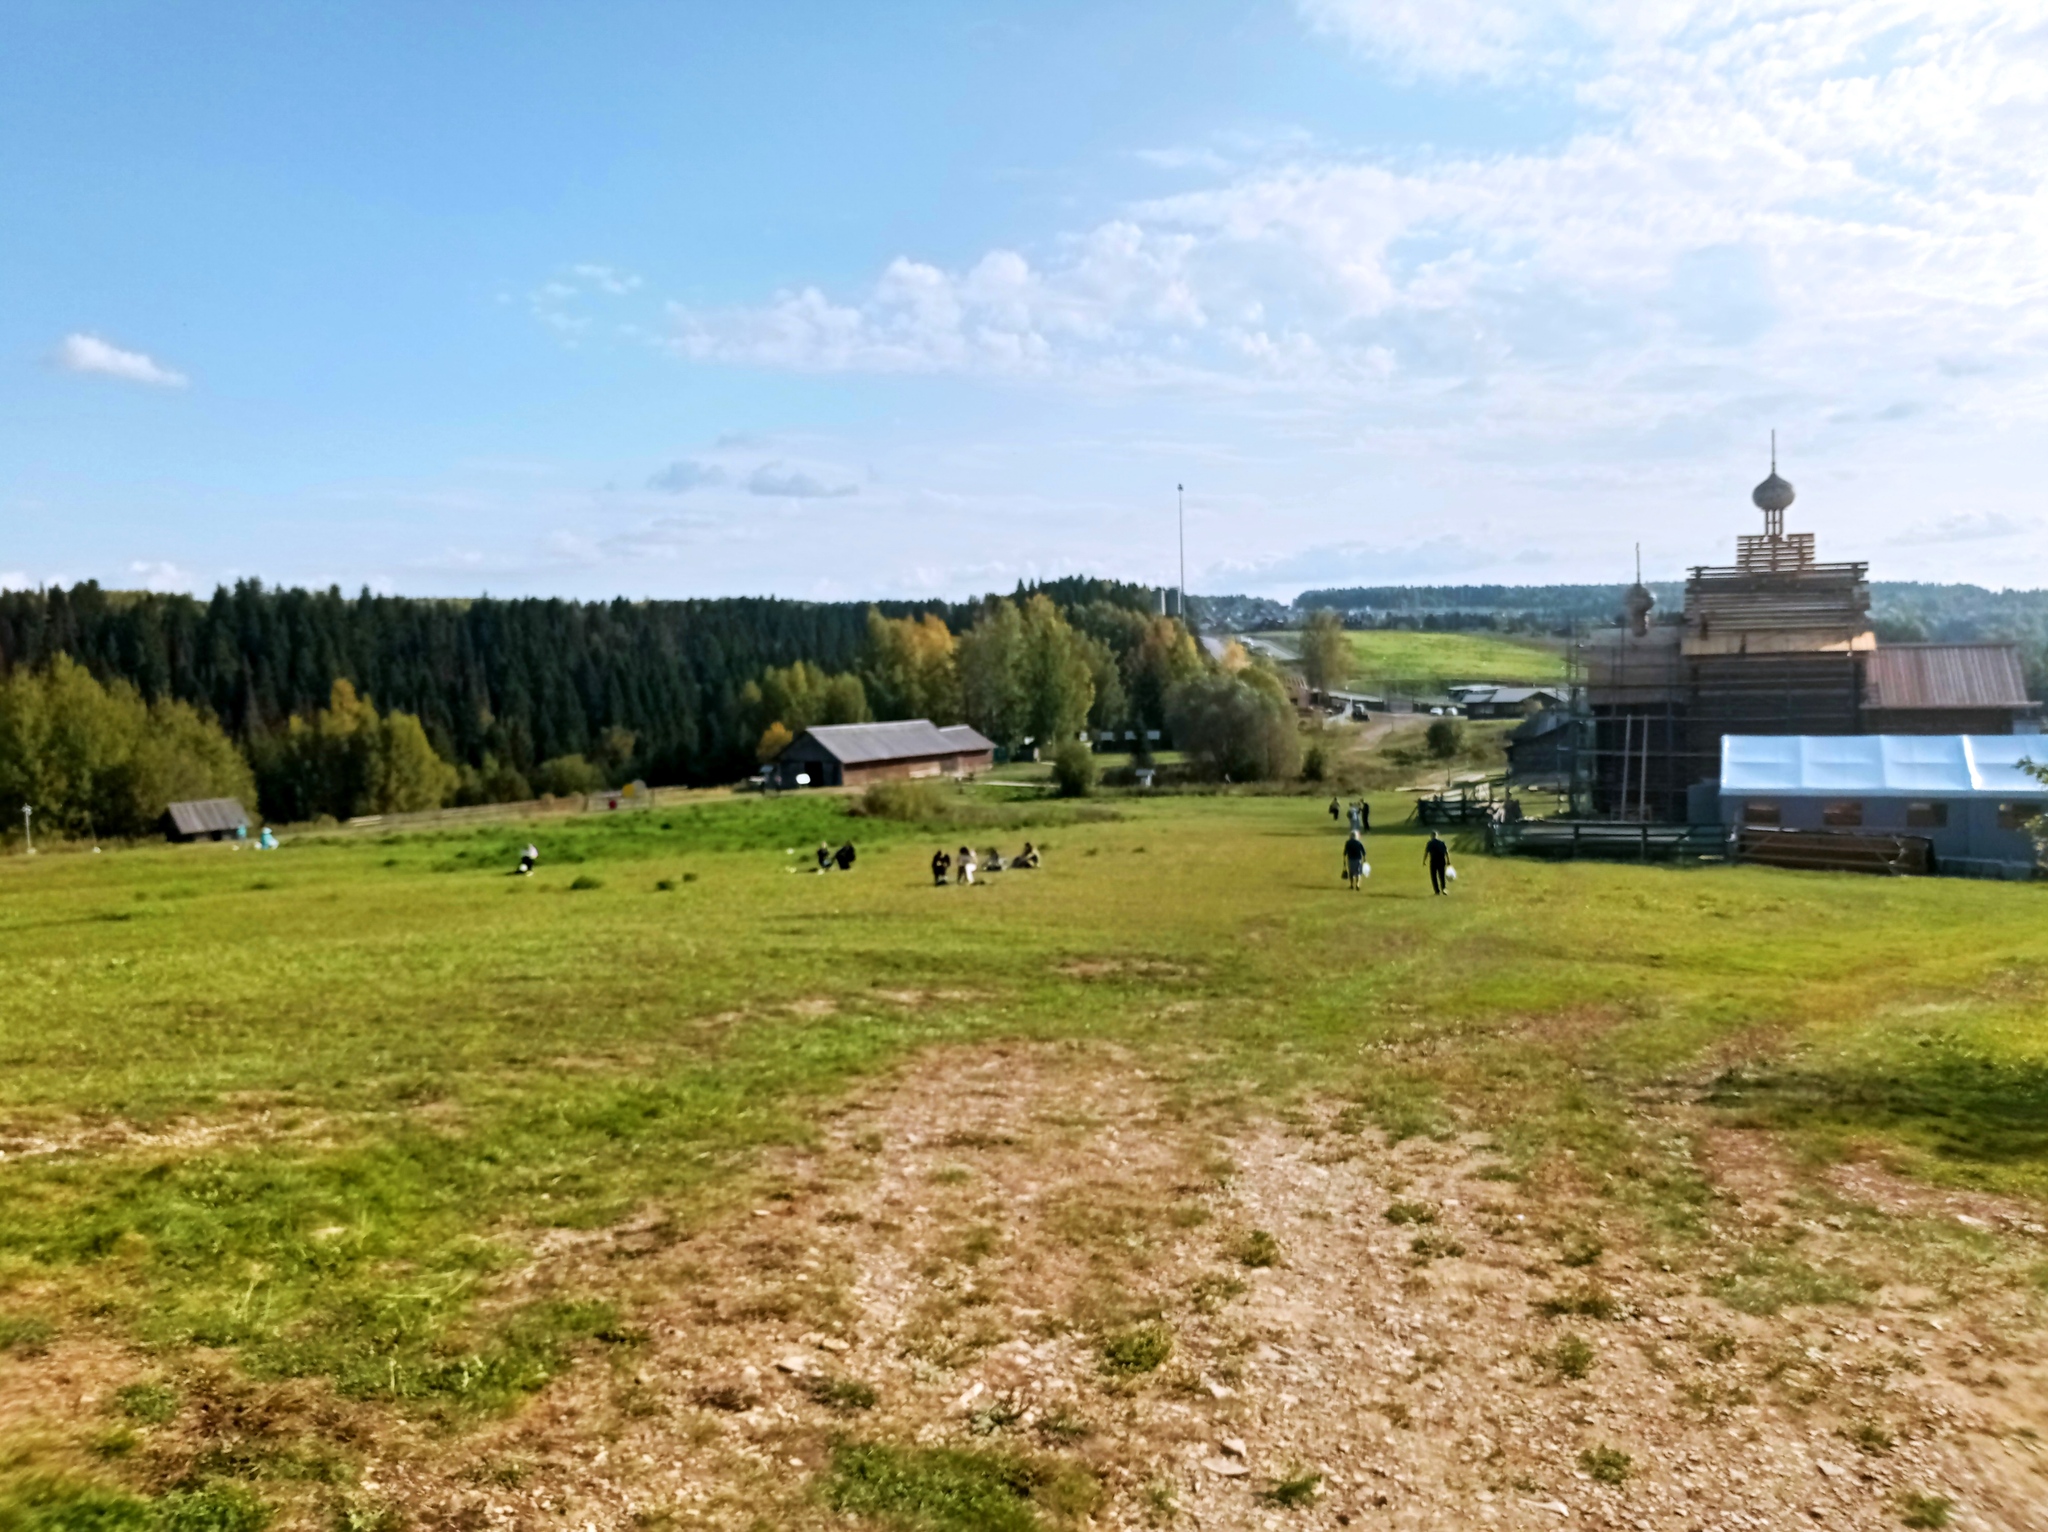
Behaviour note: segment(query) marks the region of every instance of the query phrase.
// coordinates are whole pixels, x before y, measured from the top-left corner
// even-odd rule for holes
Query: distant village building
[[[1623,624],[1595,635],[1587,651],[1587,712],[1577,779],[1582,810],[1601,817],[1653,821],[1713,820],[1724,737],[1896,734],[2005,734],[2039,730],[2039,705],[2027,700],[2016,650],[2010,645],[1880,645],[1871,624],[1867,564],[1818,562],[1813,533],[1786,533],[1783,520],[1795,492],[1773,468],[1751,497],[1766,519],[1763,534],[1741,536],[1733,566],[1695,566],[1686,584],[1682,622],[1652,622],[1653,596],[1639,581],[1627,591]]]
[[[779,788],[854,786],[885,780],[958,776],[992,766],[995,745],[968,725],[939,727],[924,719],[892,722],[818,726],[807,730],[782,751],[766,769],[767,781]]]
[[[1475,719],[1528,718],[1547,708],[1561,707],[1568,699],[1564,688],[1472,684],[1450,687],[1451,700],[1469,717]]]
[[[224,798],[178,802],[168,805],[164,819],[166,837],[174,842],[233,839],[246,836],[249,821],[247,813],[238,800]]]

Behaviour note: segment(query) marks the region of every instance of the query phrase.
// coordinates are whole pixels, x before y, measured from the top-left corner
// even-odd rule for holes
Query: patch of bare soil
[[[1759,1134],[1707,1140],[1703,1162],[1724,1187],[1705,1244],[1685,1260],[1643,1243],[1611,1201],[1511,1182],[1481,1138],[1396,1144],[1340,1130],[1336,1107],[1288,1121],[1204,1118],[1110,1049],[1016,1047],[937,1053],[830,1117],[818,1146],[772,1164],[752,1205],[691,1235],[654,1212],[616,1230],[544,1241],[509,1299],[550,1291],[621,1294],[635,1334],[560,1376],[514,1419],[441,1439],[406,1431],[357,1439],[365,1474],[352,1504],[423,1528],[817,1528],[861,1525],[824,1503],[835,1447],[857,1441],[1029,1454],[1084,1466],[1101,1487],[1091,1527],[1891,1528],[1916,1494],[1953,1502],[1949,1526],[2048,1530],[2048,1474],[2037,1435],[2048,1400],[2037,1303],[2008,1283],[1942,1281],[1893,1246],[1876,1211],[1812,1217],[1811,1192]],[[1850,1260],[1874,1275],[1859,1291],[1732,1307],[1707,1289],[1767,1254],[1752,1287]]]
[[[227,1144],[315,1140],[332,1131],[336,1124],[292,1106],[236,1102],[242,1109],[232,1116],[219,1118],[179,1118],[147,1129],[121,1118],[86,1119],[78,1118],[0,1123],[0,1161],[158,1151],[185,1152]]]

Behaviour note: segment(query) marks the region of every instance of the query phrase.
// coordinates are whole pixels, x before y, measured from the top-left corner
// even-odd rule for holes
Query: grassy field
[[[365,1484],[378,1431],[462,1434],[514,1412],[580,1359],[627,1368],[646,1341],[639,1289],[620,1266],[537,1284],[533,1252],[629,1225],[690,1235],[762,1198],[764,1156],[811,1152],[846,1098],[932,1050],[1036,1044],[1118,1050],[1177,1113],[1288,1114],[1321,1102],[1393,1144],[1484,1134],[1510,1183],[1577,1189],[1702,1292],[1728,1278],[1701,1253],[1709,1190],[1698,1161],[1643,1117],[1646,1101],[1682,1101],[1701,1123],[1766,1128],[1807,1166],[1867,1158],[1922,1184],[2030,1200],[2048,1197],[2048,906],[2031,886],[1496,861],[1465,853],[1454,898],[1429,898],[1415,836],[1382,830],[1367,893],[1342,890],[1331,823],[1316,800],[1228,796],[1068,805],[975,798],[972,829],[848,819],[842,799],[743,800],[547,826],[538,876],[508,878],[524,827],[292,844],[273,855],[208,846],[6,860],[0,875],[0,1368],[33,1382],[37,1357],[101,1377],[95,1405],[53,1418],[0,1385],[0,1528],[257,1527],[274,1507],[293,1525],[399,1525]],[[169,1444],[180,1399],[219,1396],[339,1400],[242,1457]],[[889,1488],[916,1453],[871,1443],[823,1473],[822,1501],[910,1528],[956,1525]],[[937,891],[924,868],[933,848],[1028,836],[1046,848],[1045,869]],[[1538,652],[1494,641],[1430,638],[1428,654],[1469,643],[1517,678],[1542,677]],[[802,873],[810,848],[852,834],[863,854],[850,876]],[[1030,1496],[1066,1471],[1017,1459],[1010,1490],[1031,1527]],[[916,1472],[973,1477],[972,1461],[934,1458]],[[1397,822],[1406,802],[1376,800],[1375,824]]]
[[[1476,633],[1436,633],[1376,630],[1346,633],[1353,653],[1352,680],[1358,686],[1396,682],[1435,688],[1461,682],[1543,683],[1564,678],[1564,655],[1555,645]],[[1295,635],[1275,635],[1291,642]]]

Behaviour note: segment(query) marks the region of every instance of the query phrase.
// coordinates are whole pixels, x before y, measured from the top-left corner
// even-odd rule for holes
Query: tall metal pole
[[[1185,567],[1184,488],[1184,484],[1177,484],[1177,519],[1179,535],[1179,615],[1185,626],[1188,620],[1186,592]]]
[[[31,856],[35,854],[32,837],[32,822],[33,808],[27,804],[23,805],[24,828],[26,847],[26,854]]]

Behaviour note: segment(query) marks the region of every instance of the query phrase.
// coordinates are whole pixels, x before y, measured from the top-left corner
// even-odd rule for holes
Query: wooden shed
[[[957,776],[992,765],[995,744],[965,724],[941,728],[924,719],[892,722],[819,726],[807,730],[782,751],[769,768],[768,781],[781,788],[861,785],[882,780]]]
[[[238,800],[224,798],[178,802],[168,805],[164,821],[167,838],[174,842],[233,839],[247,834],[248,814]]]

